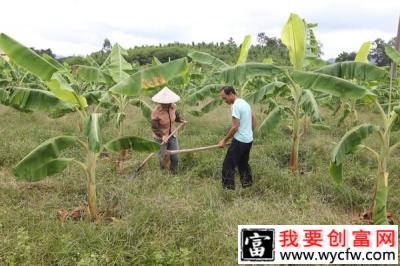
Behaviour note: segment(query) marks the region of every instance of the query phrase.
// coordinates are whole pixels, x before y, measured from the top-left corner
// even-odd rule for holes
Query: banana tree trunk
[[[304,117],[303,124],[303,132],[301,136],[303,137],[303,139],[307,136],[310,130],[310,126],[311,122],[309,117],[307,115]]]
[[[290,157],[290,168],[293,173],[295,173],[298,168],[298,156],[300,137],[300,130],[299,119],[295,117],[294,124],[292,135],[292,145]]]
[[[386,224],[388,223],[387,218],[387,210],[388,186],[388,172],[379,172],[377,178],[377,188],[376,193],[374,198],[373,213],[373,220],[374,224]]]
[[[359,122],[358,111],[357,113],[356,106],[356,101],[354,100],[353,99],[351,109],[353,116],[354,120],[353,121],[353,125],[357,125]]]
[[[385,147],[382,152],[379,164],[376,187],[376,191],[374,196],[373,205],[373,220],[374,224],[388,224],[387,217],[387,209],[388,187],[388,178],[389,174],[387,171],[387,165],[388,147]]]
[[[96,153],[90,151],[88,152],[87,161],[87,187],[88,201],[90,216],[91,220],[95,220],[95,219],[97,215],[97,206],[96,201],[97,203],[96,190],[95,176],[96,172],[96,163],[97,157]]]
[[[126,158],[128,154],[128,149],[124,149],[120,151],[120,159],[121,161],[126,159]],[[123,137],[124,133],[124,120],[122,120],[119,126],[120,126],[119,131],[119,137]]]
[[[125,114],[126,106],[127,108],[127,97],[125,96],[121,96],[121,97],[119,100],[119,112],[121,112]],[[126,149],[124,149],[120,151],[120,157],[118,163],[118,167],[121,171],[122,167],[122,161],[123,161],[127,158],[128,154],[128,150]],[[124,136],[125,124],[125,115],[121,118],[121,119],[118,124],[119,130],[119,137],[123,137]]]

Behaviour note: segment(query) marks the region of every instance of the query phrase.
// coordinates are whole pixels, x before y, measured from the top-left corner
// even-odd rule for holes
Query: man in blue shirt
[[[225,147],[229,139],[233,138],[228,150],[223,164],[222,177],[222,182],[223,188],[235,190],[235,179],[234,181],[235,168],[238,166],[242,187],[248,187],[252,185],[252,178],[250,166],[248,162],[253,140],[253,131],[256,125],[254,116],[252,113],[250,105],[244,100],[238,97],[233,87],[229,86],[225,86],[221,88],[221,97],[226,103],[232,105],[232,126],[227,134],[218,144],[221,148]]]

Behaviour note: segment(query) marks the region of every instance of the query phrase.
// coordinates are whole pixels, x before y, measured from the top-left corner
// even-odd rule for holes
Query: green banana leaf
[[[295,69],[300,70],[303,68],[304,58],[305,58],[306,38],[306,29],[304,21],[299,16],[295,14],[291,14],[281,34],[281,38],[282,42],[286,45],[289,51],[289,57],[291,62]]]
[[[42,57],[30,49],[21,44],[4,33],[0,33],[0,49],[4,51],[11,60],[11,61],[24,68],[28,71],[37,76],[44,81],[50,80],[53,74],[53,73],[57,72],[57,67],[53,65]]]
[[[261,63],[246,63],[239,65],[235,66],[226,68],[220,71],[215,73],[214,78],[228,85],[237,86],[241,86],[247,81],[255,77],[265,76],[269,77],[282,74],[284,70],[274,65],[265,64]]]
[[[243,42],[242,41],[240,52],[236,65],[242,64],[246,63],[248,54],[251,44],[251,35],[246,35]]]
[[[286,84],[282,82],[276,81],[269,83],[256,91],[248,95],[246,98],[249,103],[258,103],[269,97],[274,97],[279,95],[283,92],[284,92]]]
[[[312,120],[313,121],[320,121],[322,120],[321,113],[320,115],[318,104],[311,90],[306,89],[304,90],[303,91],[303,95],[302,95],[300,104],[305,112]]]
[[[314,24],[308,23],[306,24],[307,34],[308,32],[307,36],[306,40],[307,40],[306,44],[307,49],[314,57],[318,56],[319,49],[318,45],[318,41],[315,35],[313,28],[315,28],[319,25],[318,24]]]
[[[10,82],[9,80],[0,78],[0,88],[3,87],[7,86]]]
[[[379,127],[368,123],[364,123],[349,130],[335,146],[331,154],[330,173],[336,182],[342,182],[342,165],[345,160],[346,155],[353,153],[358,150],[360,145],[362,141],[375,132],[379,131]]]
[[[392,112],[391,115],[393,117],[393,121],[391,125],[388,125],[391,127],[391,131],[393,132],[398,131],[400,130],[400,105],[395,107],[394,107]],[[397,117],[394,117],[395,116]]]
[[[9,94],[8,91],[4,90],[6,89],[0,88],[0,104],[7,105],[8,105]]]
[[[212,100],[202,107],[199,111],[195,110],[193,110],[189,111],[190,114],[196,117],[199,117],[214,110],[223,103],[222,99],[218,98]]]
[[[268,58],[264,58],[262,62],[262,63],[269,64],[273,64],[274,63],[272,58],[270,57],[266,57]]]
[[[373,98],[377,96],[371,92],[363,87],[346,80],[332,76],[320,73],[308,72],[295,71],[292,75],[293,79],[304,88],[312,90],[330,94],[339,97],[344,98],[357,99],[362,98],[367,96]]]
[[[217,98],[208,103],[200,109],[203,114],[208,113],[214,110],[223,103],[223,100],[219,98]]]
[[[117,83],[124,79],[130,77],[128,76],[130,75],[125,72],[126,71],[132,70],[132,65],[127,62],[124,57],[128,55],[126,50],[122,48],[119,44],[117,44],[117,43],[113,45],[112,50],[110,56],[110,63],[107,67],[109,73],[114,81]]]
[[[366,42],[362,44],[362,45],[357,53],[354,61],[357,62],[368,63],[368,56],[371,46],[371,42]]]
[[[333,64],[325,66],[316,70],[315,72],[329,75],[345,79],[353,80],[354,79],[362,81],[378,81],[383,79],[387,76],[387,72],[383,69],[371,64],[360,62],[347,61],[343,62],[340,62]]]
[[[222,84],[210,84],[201,88],[188,96],[185,101],[190,104],[193,105],[207,98],[208,97],[212,97],[216,95],[221,89],[224,85]]]
[[[156,151],[160,149],[160,144],[154,141],[152,141],[138,137],[134,136],[124,136],[110,141],[104,145],[105,148],[110,151],[117,152],[122,151],[120,150],[131,149],[137,151],[147,151],[151,152]]]
[[[101,98],[102,98],[104,92],[95,90],[97,91],[88,91],[82,94],[83,97],[85,97],[86,101],[89,106],[94,104],[98,104],[99,103]]]
[[[152,61],[152,65],[161,65],[162,64],[160,60],[155,56],[153,56]]]
[[[147,121],[151,122],[151,118],[152,110],[151,106],[144,101],[139,99],[132,99],[128,101],[130,104],[137,107],[141,109],[143,116],[145,117]]]
[[[38,181],[46,177],[62,172],[69,164],[74,159],[70,158],[60,158],[61,151],[76,143],[76,138],[72,136],[57,136],[42,143],[21,160],[13,169],[13,173],[16,177],[17,180],[30,181]]]
[[[220,59],[214,56],[204,52],[192,51],[193,52],[189,52],[188,55],[193,61],[198,63],[201,64],[207,65],[217,68],[215,69],[220,69],[230,66],[224,62]]]
[[[100,101],[102,107],[107,108],[112,108],[110,107],[115,106],[114,103],[114,99],[110,94],[108,91],[107,92],[103,92],[101,98],[99,99],[99,103]]]
[[[97,67],[95,68],[100,68],[100,66],[92,56],[86,56],[86,58],[85,58],[89,65],[90,66]]]
[[[74,107],[72,105],[65,102],[56,97],[52,92],[42,90],[26,88],[14,88],[12,93],[4,100],[3,104],[11,106],[21,111],[28,112],[38,111],[42,112],[53,113],[57,113],[61,112],[65,113],[74,111]],[[0,89],[0,95],[2,90],[4,89]]]
[[[98,113],[92,113],[88,118],[85,124],[84,133],[85,135],[88,139],[89,149],[94,152],[99,152],[102,145],[101,134],[101,129],[104,123],[102,119],[102,114]]]
[[[161,86],[167,84],[167,82],[172,80],[177,77],[186,75],[189,70],[188,64],[186,58],[176,60],[160,65],[154,66],[144,69],[121,81],[112,87],[109,91],[119,94],[130,96],[138,96],[141,92],[142,89],[147,89]]]
[[[50,63],[55,67],[56,67],[58,71],[66,71],[66,70],[65,66],[55,59],[49,55],[45,53],[44,54],[43,52],[42,57]]]
[[[62,100],[71,104],[77,105],[81,107],[88,107],[85,97],[81,96],[76,93],[62,76],[60,73],[54,73],[51,79],[47,82],[46,83],[47,85],[54,94],[57,97]]]
[[[400,64],[400,52],[395,50],[393,47],[389,46],[385,46],[385,51],[386,55],[390,57],[392,61],[398,64]]]
[[[279,106],[277,106],[271,111],[263,121],[259,127],[258,130],[264,135],[269,133],[273,131],[279,124],[286,114],[283,108]]]
[[[103,71],[98,68],[99,67],[80,65],[75,66],[75,71],[74,71],[77,76],[79,80],[90,82],[101,83],[109,84],[113,83],[113,81],[111,77]]]

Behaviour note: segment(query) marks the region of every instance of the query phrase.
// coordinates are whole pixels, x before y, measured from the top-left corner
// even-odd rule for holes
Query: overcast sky
[[[138,1],[118,0],[14,0],[0,2],[0,30],[30,47],[41,48],[51,48],[55,54],[64,56],[76,54],[83,55],[99,50],[105,38],[109,38],[112,43],[119,42],[124,48],[132,47],[136,45],[166,43],[175,41],[189,43],[193,41],[198,42],[225,41],[232,36],[239,45],[246,34],[252,34],[254,43],[258,32],[264,32],[269,36],[278,37],[290,13],[296,13],[310,22],[317,22],[319,25],[316,31],[317,37],[323,44],[324,59],[336,57],[341,51],[357,51],[363,42],[382,38],[387,40],[395,36],[400,12],[400,0],[345,0],[300,0],[243,0],[239,1],[229,0],[142,0]]]

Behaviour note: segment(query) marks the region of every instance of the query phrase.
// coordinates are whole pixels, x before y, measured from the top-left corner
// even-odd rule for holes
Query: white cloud
[[[323,50],[325,51],[324,58],[332,58],[336,57],[338,53],[342,51],[353,52],[357,52],[363,43],[367,41],[373,41],[378,38],[381,38],[387,41],[393,37],[393,34],[387,33],[382,31],[374,30],[337,30],[326,33],[322,33],[318,34],[320,40],[323,44]]]
[[[378,2],[371,0],[357,0],[353,1],[343,0],[310,0],[306,1],[286,0],[273,1],[253,0],[242,1],[214,0],[193,1],[171,0],[143,0],[139,1],[119,0],[43,0],[31,1],[15,0],[1,3],[0,31],[8,34],[29,46],[40,48],[50,48],[58,55],[86,54],[100,49],[104,38],[108,38],[113,42],[117,42],[126,47],[137,45],[173,42],[225,41],[231,36],[239,44],[245,34],[251,34],[255,41],[257,32],[265,32],[269,36],[279,37],[281,29],[291,12],[297,13],[310,22],[318,22],[317,37],[322,41],[326,58],[334,57],[343,50],[356,51],[362,42],[380,37],[386,39],[395,35],[397,23],[400,12],[400,0],[383,0]]]

